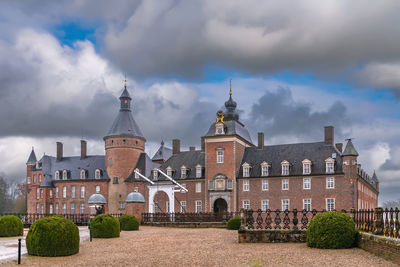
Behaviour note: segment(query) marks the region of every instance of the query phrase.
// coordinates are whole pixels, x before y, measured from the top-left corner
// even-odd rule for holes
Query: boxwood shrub
[[[125,230],[129,231],[134,230],[139,230],[139,222],[137,218],[133,215],[126,214],[126,215],[121,216],[119,220],[120,222],[120,224],[121,230]]]
[[[312,219],[309,226],[307,230],[307,245],[311,247],[327,249],[332,249],[349,248],[354,246],[355,242],[356,234],[355,225],[353,221],[350,216],[344,213],[340,212],[326,212],[319,214]]]
[[[241,222],[241,218],[239,217],[233,217],[230,219],[229,220],[227,224],[227,229],[232,230],[238,230],[240,228]]]
[[[29,255],[44,256],[49,256],[51,257],[72,255],[79,252],[79,244],[80,240],[78,227],[71,221],[59,215],[57,216],[44,217],[35,221],[30,228],[26,240],[26,244]]]
[[[90,227],[92,232],[92,237],[97,238],[108,238],[119,237],[120,235],[120,224],[118,220],[112,216],[108,214],[100,214],[95,217],[90,223]]]
[[[23,224],[21,220],[21,219],[16,216],[12,215],[7,215],[5,216],[0,217],[0,237],[23,236]]]

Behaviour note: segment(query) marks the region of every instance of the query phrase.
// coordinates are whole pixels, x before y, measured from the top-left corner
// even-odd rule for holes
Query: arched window
[[[64,170],[63,173],[63,177],[62,178],[63,180],[67,180],[67,176],[68,174],[67,170]]]
[[[246,162],[242,165],[243,169],[243,177],[249,177],[250,175],[250,165]]]
[[[332,158],[330,157],[325,160],[326,164],[326,173],[334,173],[334,166],[335,160]]]
[[[80,179],[86,179],[86,170],[84,169],[83,168],[80,172]]]
[[[57,170],[55,173],[55,180],[59,180],[60,178],[60,172]]]
[[[311,174],[311,161],[307,159],[305,159],[302,161],[303,167],[303,174],[308,175],[306,174]]]
[[[187,175],[187,171],[185,166],[182,166],[181,169],[181,177],[182,179],[186,178]]]
[[[289,175],[289,169],[290,163],[287,161],[285,160],[281,162],[282,175]]]
[[[95,179],[100,179],[100,175],[101,173],[99,169],[96,169],[95,174]]]
[[[172,175],[172,169],[169,165],[166,169],[166,171],[167,175],[171,177]]]
[[[269,165],[268,163],[264,161],[264,162],[261,163],[261,176],[265,177],[269,175]]]

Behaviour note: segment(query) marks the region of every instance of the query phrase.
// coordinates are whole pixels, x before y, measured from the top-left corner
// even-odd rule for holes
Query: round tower
[[[105,144],[105,160],[106,170],[110,180],[108,194],[108,205],[109,213],[124,213],[124,204],[126,196],[126,187],[124,181],[131,173],[133,170],[141,153],[145,151],[145,144],[146,140],[139,128],[132,115],[131,108],[131,98],[125,85],[125,87],[120,98],[120,110],[111,128],[108,133],[104,138]]]

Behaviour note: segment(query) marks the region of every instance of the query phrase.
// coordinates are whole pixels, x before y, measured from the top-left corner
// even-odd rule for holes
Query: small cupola
[[[32,150],[30,154],[27,163],[26,161],[26,165],[35,165],[37,161],[36,157],[33,146],[32,149]]]
[[[132,99],[131,98],[127,89],[126,80],[125,81],[124,89],[123,91],[119,99],[120,99],[120,110],[123,111],[130,111],[130,103]]]

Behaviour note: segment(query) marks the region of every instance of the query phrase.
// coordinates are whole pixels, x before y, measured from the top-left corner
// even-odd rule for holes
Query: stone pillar
[[[384,230],[383,227],[384,227],[383,222],[383,209],[380,207],[376,207],[374,213],[375,211],[374,229],[374,234],[377,235],[382,235]]]
[[[126,203],[126,214],[134,215],[141,223],[142,221],[142,213],[144,213],[145,203],[136,203],[132,202],[130,203]]]

